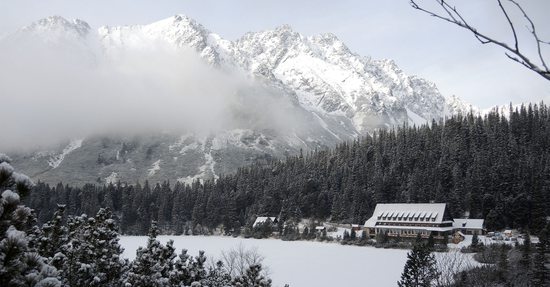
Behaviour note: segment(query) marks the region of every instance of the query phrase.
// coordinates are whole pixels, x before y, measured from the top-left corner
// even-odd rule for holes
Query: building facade
[[[481,235],[485,234],[484,225],[484,220],[482,219],[454,219],[453,228],[457,231],[459,231],[467,235],[475,235],[473,234]]]
[[[389,237],[411,238],[415,238],[419,235],[423,238],[427,238],[431,235],[438,240],[446,240],[453,230],[453,221],[447,212],[445,203],[414,203],[408,204],[399,203],[397,204],[377,204],[372,217],[365,222],[364,228],[367,235],[373,237],[379,234],[385,234]]]

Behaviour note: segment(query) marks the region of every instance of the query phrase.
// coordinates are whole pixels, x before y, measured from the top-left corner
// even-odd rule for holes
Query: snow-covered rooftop
[[[377,222],[381,222],[400,223],[398,222],[419,223],[428,222],[437,224],[443,222],[443,217],[445,212],[446,204],[444,203],[399,203],[395,204],[377,204],[372,217],[365,222],[365,227],[375,227]]]
[[[270,219],[273,223],[276,219],[276,217],[257,217],[253,225],[253,227],[254,227],[259,224],[261,224],[267,221],[267,219]]]
[[[462,228],[469,229],[483,229],[484,221],[483,219],[454,219],[453,226],[453,228],[458,229],[464,229]]]

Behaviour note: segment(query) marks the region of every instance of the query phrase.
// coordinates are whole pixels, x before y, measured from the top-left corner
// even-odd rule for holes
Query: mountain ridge
[[[246,88],[239,99],[254,100],[257,94],[271,94],[289,101],[292,114],[304,124],[304,128],[291,127],[285,132],[265,128],[259,129],[247,126],[237,126],[204,136],[193,133],[111,137],[93,136],[78,140],[78,145],[73,141],[47,151],[16,154],[14,162],[37,179],[53,183],[59,181],[72,183],[99,182],[176,179],[187,182],[198,179],[216,177],[220,174],[229,173],[240,166],[262,160],[295,154],[302,150],[309,150],[333,146],[339,142],[353,139],[381,128],[386,128],[405,123],[417,125],[440,119],[458,112],[466,112],[467,106],[457,97],[443,97],[433,82],[405,74],[393,60],[377,60],[354,53],[334,34],[327,33],[305,37],[286,24],[271,30],[247,33],[235,41],[226,40],[185,15],[177,15],[147,25],[103,26],[93,31],[87,23],[77,19],[70,21],[58,16],[49,17],[22,28],[21,32],[37,35],[54,44],[61,39],[74,37],[79,44],[83,38],[96,37],[103,54],[113,57],[129,51],[149,48],[160,43],[175,51],[192,49],[204,62],[218,70],[241,74],[259,84],[257,89]],[[253,122],[258,112],[247,111]],[[46,163],[55,162],[55,167]]]

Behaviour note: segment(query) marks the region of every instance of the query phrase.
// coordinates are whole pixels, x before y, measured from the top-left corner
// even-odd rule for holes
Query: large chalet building
[[[411,238],[416,238],[419,233],[422,238],[427,238],[432,234],[435,239],[442,240],[446,240],[453,231],[453,220],[447,212],[445,203],[421,203],[405,204],[399,203],[397,204],[377,204],[372,217],[365,222],[364,228],[367,235],[374,237],[378,234],[385,234],[390,237]]]

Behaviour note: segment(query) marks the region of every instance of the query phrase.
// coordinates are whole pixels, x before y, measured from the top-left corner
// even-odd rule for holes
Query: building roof
[[[256,225],[264,223],[268,219],[269,219],[273,222],[275,222],[276,218],[277,217],[257,217],[253,225],[254,228]]]
[[[373,214],[365,223],[364,227],[375,227],[377,223],[381,222],[394,223],[404,222],[411,223],[442,223],[445,212],[446,204],[442,203],[398,203],[396,204],[377,204]]]
[[[484,219],[454,219],[453,226],[453,228],[458,229],[483,229],[484,221]]]

